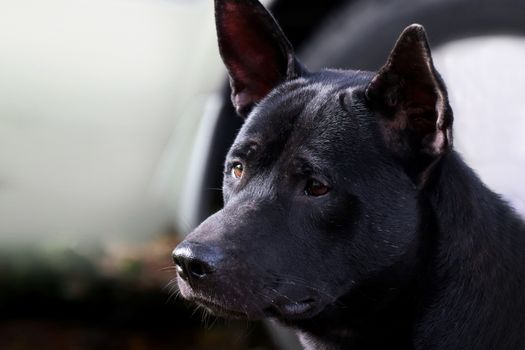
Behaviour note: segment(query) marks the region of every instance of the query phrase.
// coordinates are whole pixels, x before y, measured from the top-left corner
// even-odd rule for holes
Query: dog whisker
[[[167,271],[169,272],[176,271],[177,267],[175,266],[169,266],[161,268],[157,271],[163,271],[161,272]]]
[[[222,188],[206,188],[206,190],[215,191],[217,191],[222,192]]]

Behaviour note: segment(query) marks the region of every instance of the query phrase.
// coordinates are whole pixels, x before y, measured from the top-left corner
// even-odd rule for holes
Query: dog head
[[[450,150],[452,117],[445,87],[433,65],[424,30],[420,25],[411,25],[403,31],[384,66],[377,73],[349,70],[328,70],[312,73],[300,64],[289,42],[273,18],[257,0],[216,0],[216,20],[220,52],[229,73],[232,91],[232,101],[238,113],[245,121],[226,158],[223,187],[224,208],[210,217],[191,233],[173,252],[179,273],[178,283],[183,296],[206,307],[218,315],[255,319],[269,316],[284,320],[310,319],[328,309],[366,284],[375,283],[394,288],[410,278],[416,266],[421,239],[418,229],[421,220],[418,208],[418,193],[437,159]]]

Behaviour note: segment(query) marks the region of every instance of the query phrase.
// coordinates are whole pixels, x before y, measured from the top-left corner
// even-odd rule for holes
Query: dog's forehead
[[[294,147],[308,148],[313,141],[317,144],[328,143],[339,137],[344,130],[357,130],[354,126],[359,123],[359,115],[346,112],[340,102],[341,93],[349,96],[363,92],[371,77],[367,72],[330,70],[326,70],[321,72],[302,77],[283,84],[271,92],[252,112],[247,119],[236,140],[234,147],[244,147],[250,143],[270,145],[283,149],[288,145],[295,143]],[[313,133],[317,136],[314,138],[307,136]],[[356,135],[344,135],[349,138]]]

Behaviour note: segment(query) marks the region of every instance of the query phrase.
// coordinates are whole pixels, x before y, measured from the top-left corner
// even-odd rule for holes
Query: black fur
[[[300,65],[280,28],[256,0],[216,0],[217,24],[221,53],[230,73],[235,107],[246,120],[226,158],[224,181],[224,208],[207,219],[173,251],[180,275],[179,286],[183,296],[202,305],[218,315],[254,319],[273,317],[296,330],[307,349],[525,349],[525,225],[507,204],[483,185],[452,148],[452,111],[448,103],[445,86],[433,65],[424,30],[416,24],[404,30],[385,66],[378,73],[346,70],[325,70],[312,74]],[[275,45],[271,55],[260,53],[264,64],[254,66],[252,58],[242,58],[243,51],[253,55],[261,41],[263,47]],[[256,23],[248,38],[238,36],[249,23]],[[271,90],[250,89],[250,86],[266,86],[271,81]]]

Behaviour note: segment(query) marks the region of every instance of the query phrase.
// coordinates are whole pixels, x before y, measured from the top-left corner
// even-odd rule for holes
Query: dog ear
[[[275,87],[283,81],[294,78],[299,75],[301,68],[295,57],[292,46],[271,14],[256,0],[215,0],[215,14],[219,48],[220,53],[229,73],[232,92],[232,101],[238,114],[244,117],[249,113],[253,106],[268,94]]]
[[[366,96],[373,109],[379,112],[380,118],[380,124],[388,146],[395,154],[403,158],[431,161],[446,152],[452,145],[452,127],[453,115],[449,104],[445,85],[433,64],[431,54],[424,29],[421,25],[413,24],[404,30],[397,41],[386,63],[373,78],[366,90]]]

